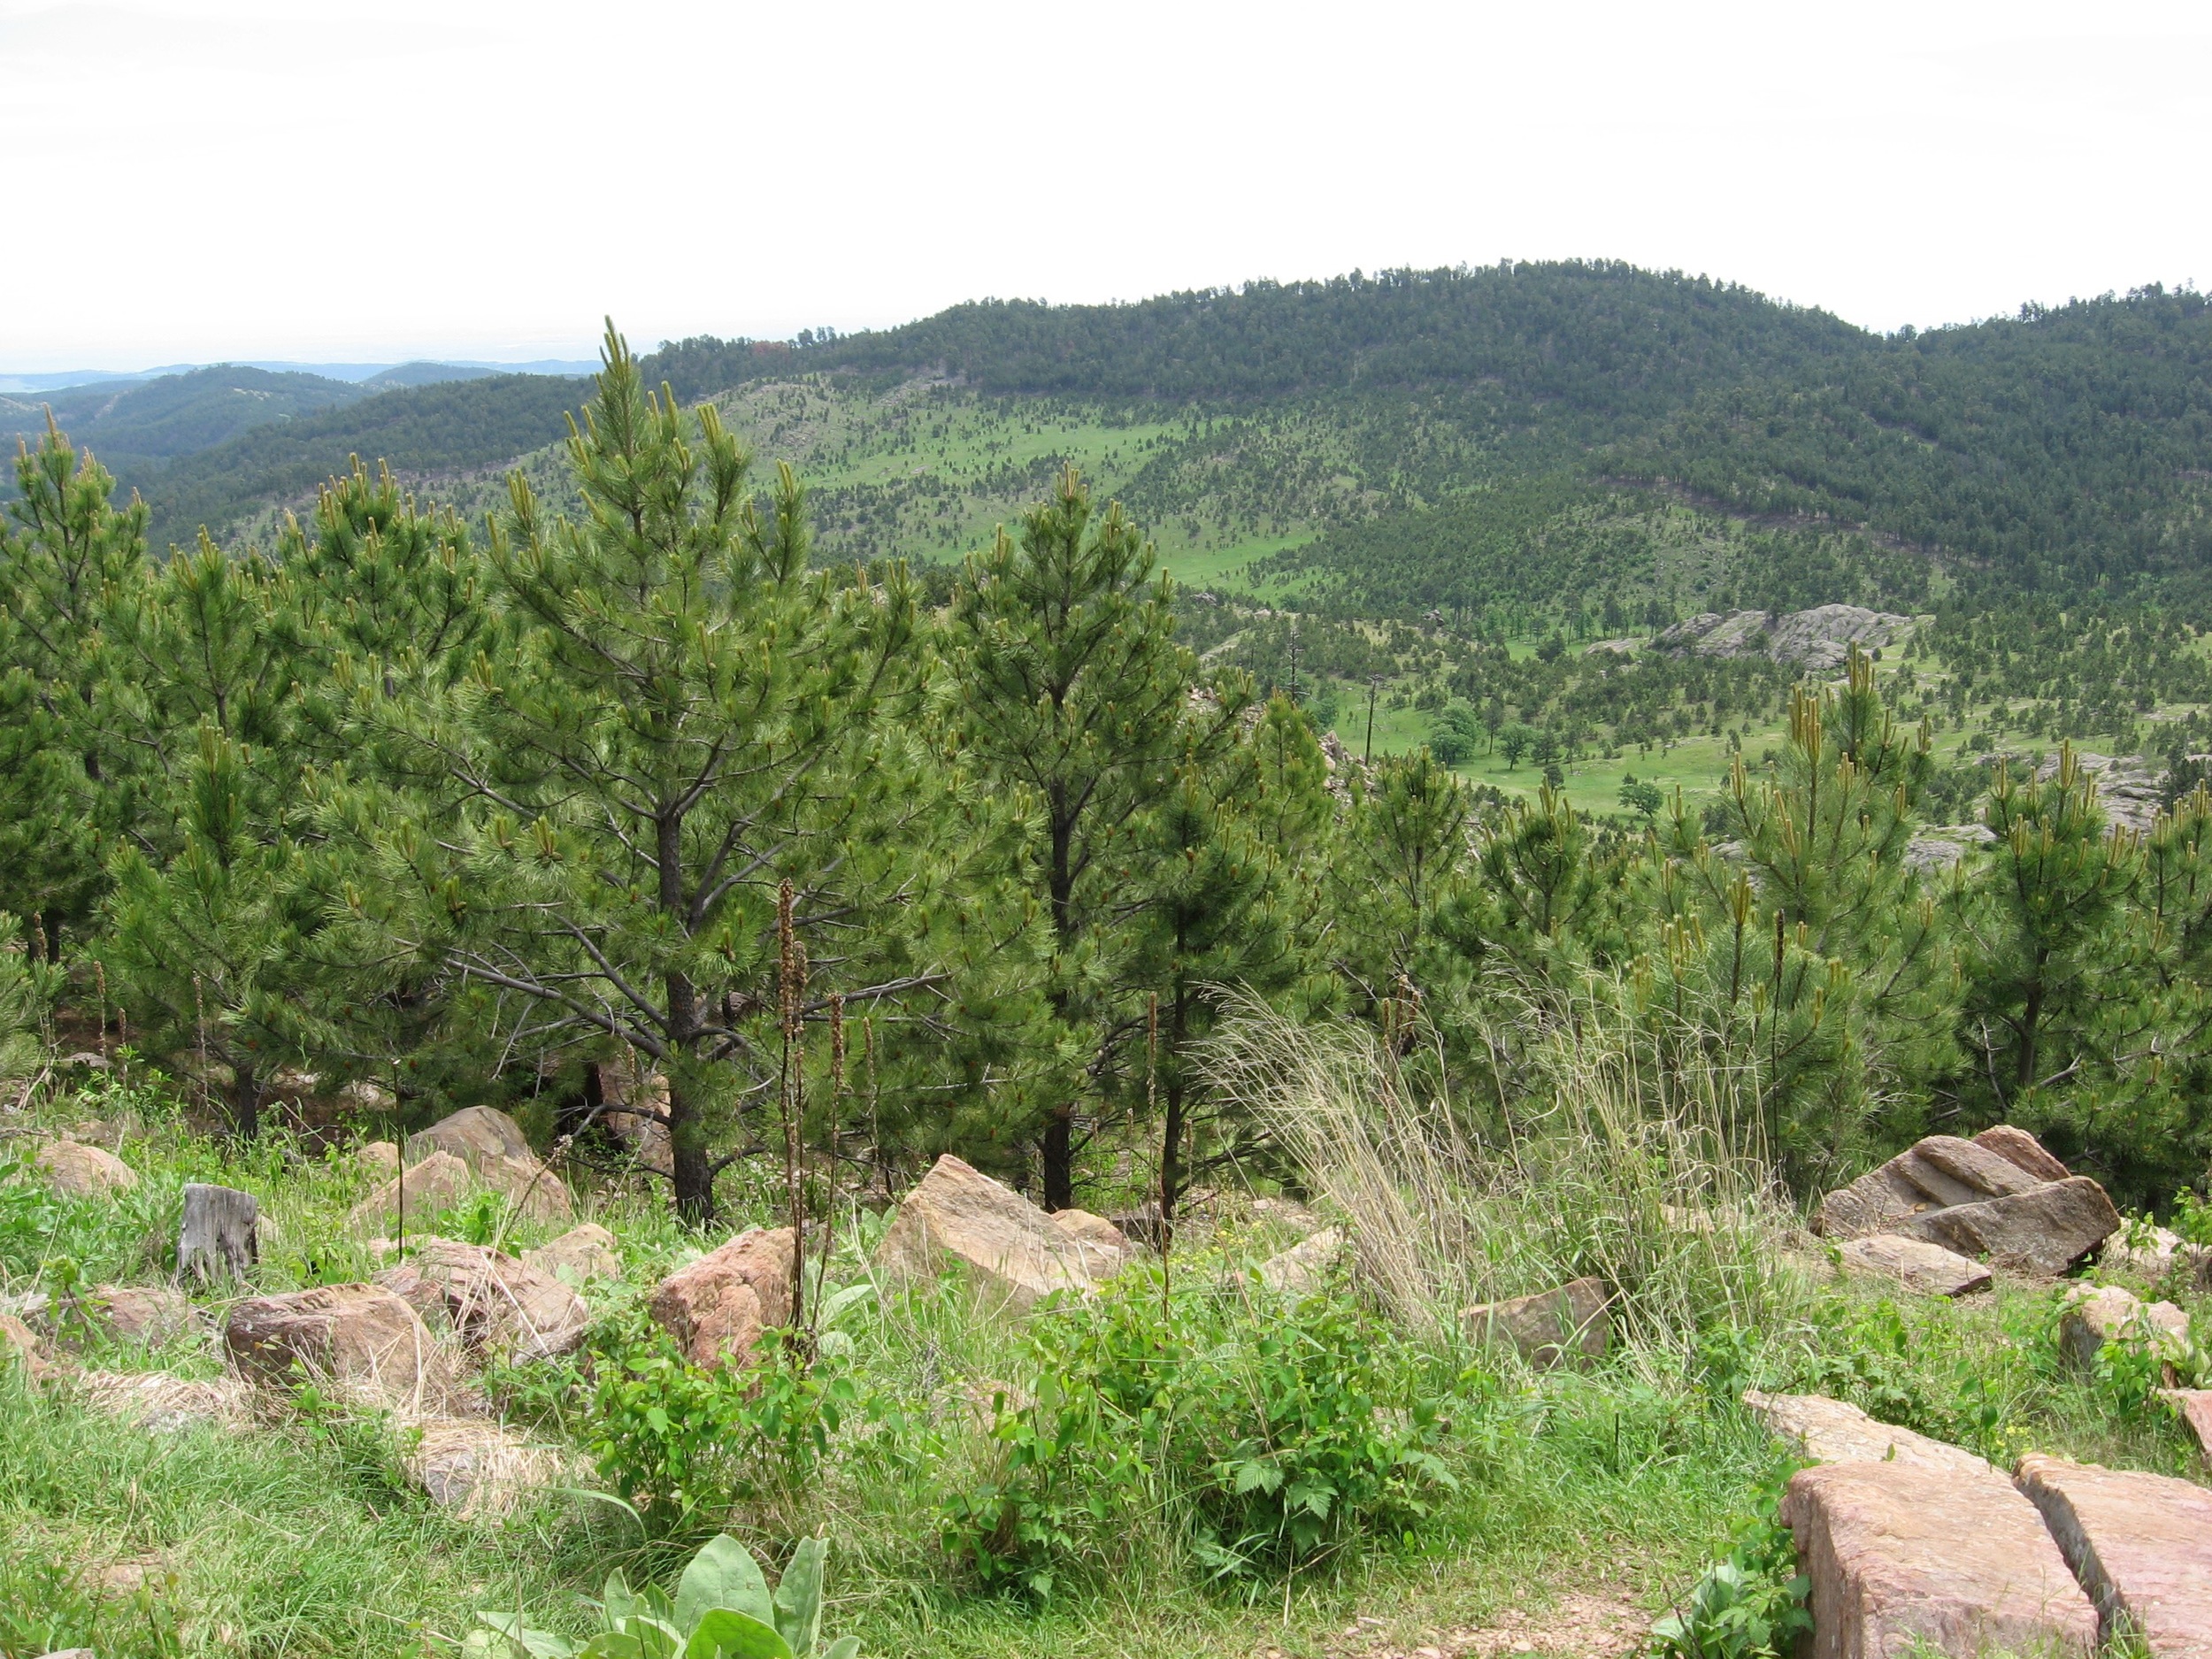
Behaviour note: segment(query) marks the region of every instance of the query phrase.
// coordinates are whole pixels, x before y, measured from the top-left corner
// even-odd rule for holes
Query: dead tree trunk
[[[215,1185],[188,1184],[183,1188],[183,1211],[178,1246],[178,1271],[180,1277],[195,1278],[205,1283],[222,1276],[242,1279],[257,1258],[257,1201],[251,1194]]]

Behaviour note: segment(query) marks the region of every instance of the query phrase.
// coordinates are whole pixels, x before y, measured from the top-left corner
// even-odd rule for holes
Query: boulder
[[[2078,1363],[2089,1365],[2107,1343],[2116,1341],[2147,1341],[2164,1359],[2176,1359],[2187,1348],[2190,1318],[2183,1310],[2168,1301],[2147,1303],[2122,1286],[2077,1286],[2068,1292],[2061,1318],[2058,1338],[2069,1355]]]
[[[40,1148],[35,1160],[53,1193],[63,1197],[87,1198],[134,1189],[140,1181],[136,1172],[112,1154],[98,1147],[71,1140],[47,1141]]]
[[[76,1321],[85,1328],[111,1341],[136,1346],[159,1347],[189,1335],[194,1328],[194,1307],[185,1294],[169,1286],[127,1286],[103,1284],[68,1304]]]
[[[2212,1470],[2212,1389],[2172,1389],[2166,1391],[2166,1397],[2194,1434],[2200,1446],[2202,1460],[2208,1470]]]
[[[225,1345],[242,1372],[252,1379],[280,1387],[289,1386],[298,1374],[343,1394],[415,1411],[442,1409],[452,1386],[449,1369],[415,1310],[396,1292],[374,1284],[326,1286],[280,1296],[248,1299],[234,1305],[225,1326]]]
[[[1819,1395],[1780,1395],[1746,1391],[1743,1402],[1773,1434],[1797,1448],[1807,1457],[1819,1463],[1870,1463],[1901,1465],[1960,1474],[1980,1475],[1993,1472],[1987,1462],[1963,1448],[1875,1420],[1855,1405]]]
[[[430,1323],[442,1318],[476,1356],[516,1361],[537,1360],[569,1353],[580,1344],[591,1324],[590,1311],[572,1288],[552,1275],[493,1248],[433,1237],[412,1240],[407,1261],[375,1273],[374,1282],[399,1294]]]
[[[250,1391],[238,1377],[227,1375],[211,1379],[186,1379],[167,1373],[86,1371],[72,1378],[71,1393],[87,1405],[117,1419],[155,1432],[178,1432],[202,1426],[227,1427],[248,1422],[251,1415]]]
[[[1321,1288],[1342,1248],[1344,1240],[1340,1230],[1325,1227],[1259,1264],[1260,1279],[1271,1289],[1290,1295],[1305,1297]]]
[[[2063,1163],[2047,1151],[2033,1135],[2014,1125],[2002,1123],[1982,1131],[1973,1138],[1974,1143],[2005,1158],[2025,1172],[2043,1181],[2062,1181],[2072,1173]],[[1985,826],[1979,826],[1985,836],[1993,841],[1995,835]]]
[[[1900,1221],[1933,1210],[2032,1192],[2055,1178],[2032,1175],[2004,1150],[1981,1141],[1932,1135],[1824,1199],[1811,1223],[1815,1232],[1840,1241],[1893,1229]]]
[[[978,1286],[1015,1306],[1025,1306],[1055,1291],[1087,1291],[1097,1275],[1096,1253],[1018,1194],[949,1154],[943,1156],[901,1203],[875,1254],[878,1268],[891,1280],[912,1280],[933,1277],[949,1265],[970,1272]]]
[[[353,1231],[365,1233],[390,1233],[405,1226],[410,1232],[431,1225],[441,1213],[462,1203],[472,1187],[471,1170],[458,1156],[437,1150],[379,1187],[352,1210],[349,1219]]]
[[[521,1258],[525,1263],[571,1284],[580,1285],[597,1278],[621,1278],[623,1266],[614,1250],[615,1239],[609,1231],[595,1224],[586,1223],[535,1248],[524,1251]]]
[[[510,1115],[491,1107],[475,1106],[457,1110],[425,1130],[409,1135],[405,1143],[405,1156],[411,1163],[421,1160],[434,1151],[449,1152],[473,1168],[482,1164],[533,1158],[534,1153],[518,1124]]]
[[[258,1202],[252,1194],[220,1186],[194,1183],[184,1187],[177,1251],[178,1274],[206,1283],[223,1278],[242,1279],[257,1258],[259,1226]]]
[[[2212,1290],[2212,1247],[2192,1243],[2165,1227],[2130,1225],[2108,1239],[2099,1254],[2099,1264],[2111,1270],[2129,1271],[2154,1281],[2176,1274],[2185,1286],[2200,1290]]]
[[[1846,1271],[1891,1280],[1916,1294],[1953,1297],[1988,1288],[1994,1279],[1987,1267],[1933,1243],[1886,1232],[1848,1240],[1839,1248]]]
[[[405,1461],[408,1473],[434,1502],[465,1520],[506,1514],[532,1488],[574,1480],[569,1459],[556,1448],[528,1442],[497,1423],[480,1418],[433,1417],[411,1424],[413,1432]]]
[[[795,1236],[791,1229],[753,1227],[664,1279],[652,1293],[649,1305],[651,1317],[674,1336],[693,1364],[703,1367],[747,1364],[764,1330],[786,1325],[791,1311],[790,1279]]]
[[[1800,1569],[1810,1579],[1810,1659],[1895,1659],[1919,1647],[1967,1659],[1993,1650],[2089,1656],[2099,1644],[2099,1620],[2032,1504],[2001,1475],[1890,1462],[1826,1463],[1798,1471],[1788,1483],[1779,1512],[1796,1540]]]
[[[565,1183],[545,1168],[535,1156],[518,1125],[509,1115],[488,1106],[465,1108],[406,1140],[404,1152],[409,1160],[426,1159],[437,1153],[449,1154],[465,1164],[480,1184],[509,1196],[525,1218],[539,1222],[565,1222],[572,1217],[572,1202]]]
[[[362,1144],[354,1153],[355,1160],[376,1179],[389,1179],[397,1176],[403,1164],[399,1148],[391,1141],[380,1140]]]
[[[1076,1208],[1049,1213],[1052,1224],[1086,1246],[1093,1254],[1094,1276],[1103,1276],[1118,1271],[1130,1248],[1128,1240],[1111,1220]]]
[[[1573,1359],[1602,1357],[1609,1348],[1609,1294],[1602,1280],[1588,1276],[1548,1292],[1470,1308],[1461,1316],[1469,1337],[1478,1343],[1509,1343],[1525,1361],[1548,1370]]]
[[[42,1381],[51,1371],[38,1339],[21,1319],[12,1314],[0,1314],[0,1356],[12,1355],[21,1362],[32,1383]]]
[[[2097,1609],[2107,1641],[2132,1628],[2154,1659],[2212,1659],[2212,1492],[2183,1480],[2150,1473],[2119,1471],[2032,1453],[2020,1460],[2016,1485],[2040,1511],[2052,1540]]]
[[[2101,1185],[2089,1178],[2075,1177],[2039,1187],[2031,1192],[1975,1204],[1964,1204],[1917,1215],[1899,1223],[1894,1231],[1938,1244],[1962,1255],[1985,1258],[1994,1267],[2016,1272],[2047,1277],[2058,1275],[2086,1255],[2120,1226],[2120,1218]]]

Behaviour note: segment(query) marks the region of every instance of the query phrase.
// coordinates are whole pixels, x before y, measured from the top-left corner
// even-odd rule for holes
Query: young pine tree
[[[449,978],[535,1007],[537,1046],[618,1041],[664,1077],[676,1206],[692,1221],[712,1217],[715,1175],[743,1150],[717,1147],[739,1118],[769,1143],[785,1059],[780,1025],[779,887],[790,882],[799,946],[812,959],[795,1012],[817,1022],[836,993],[856,1018],[938,975],[907,955],[902,918],[934,880],[939,797],[902,732],[919,684],[913,589],[899,566],[881,583],[811,571],[802,492],[784,468],[764,517],[749,490],[749,457],[707,405],[690,414],[645,389],[628,348],[610,326],[596,397],[568,443],[582,515],[549,518],[518,474],[488,552],[494,584],[513,618],[515,639],[497,660],[482,655],[449,697],[364,701],[414,776],[435,784],[427,798],[397,793],[388,813],[334,793],[332,817],[374,840],[379,860],[349,887],[350,904],[390,939],[393,959],[438,963]]]
[[[1071,1207],[1086,1098],[1095,1113],[1097,1079],[1118,1023],[1126,1018],[1128,933],[1119,902],[1119,874],[1143,814],[1174,791],[1179,767],[1207,764],[1229,744],[1251,693],[1241,683],[1220,682],[1202,706],[1194,706],[1196,658],[1174,641],[1170,584],[1154,574],[1155,553],[1115,503],[1097,512],[1087,488],[1071,467],[1052,498],[1024,517],[1018,543],[1002,531],[989,552],[971,558],[947,625],[954,741],[965,759],[998,787],[1023,791],[1035,825],[1011,872],[1034,894],[1051,931],[1054,949],[1047,990],[1054,1018],[1077,1056],[1040,1135],[1044,1204],[1050,1210]]]

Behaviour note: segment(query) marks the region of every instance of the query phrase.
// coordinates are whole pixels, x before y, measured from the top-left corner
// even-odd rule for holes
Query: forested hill
[[[151,532],[155,546],[188,542],[202,526],[219,532],[265,506],[308,500],[324,480],[344,472],[353,455],[411,474],[437,474],[502,465],[565,435],[567,416],[588,396],[589,384],[565,377],[525,373],[451,380],[387,391],[311,416],[262,426],[157,469],[125,465],[115,468],[124,482],[139,489],[153,508]]]
[[[271,372],[246,366],[221,365],[119,385],[95,384],[49,392],[0,396],[0,434],[11,452],[17,439],[35,443],[44,430],[48,412],[73,439],[91,449],[114,471],[130,472],[221,442],[259,425],[319,413],[357,402],[365,395],[358,386],[311,373]]]
[[[1795,372],[1871,349],[1874,338],[1824,312],[1779,305],[1745,288],[1612,263],[1576,262],[1384,273],[1172,294],[1130,304],[1064,305],[994,300],[966,303],[900,328],[803,342],[795,350],[778,351],[754,342],[695,339],[666,347],[647,364],[687,396],[718,391],[759,375],[813,371],[945,375],[986,393],[1174,402],[1255,400],[1354,388],[1398,389],[1491,383],[1515,398],[1566,401],[1585,409],[1629,416],[1659,414],[1706,388]]]
[[[2008,586],[2072,592],[2147,577],[2202,599],[2212,565],[2212,308],[2203,295],[2148,288],[2125,297],[2024,310],[2019,317],[1897,338],[1805,372],[1701,393],[1651,437],[1629,446],[1616,463],[1628,475],[1664,478],[1745,511],[1855,522],[1982,565],[1984,579]]]
[[[1969,325],[1885,338],[1734,285],[1598,261],[1368,275],[1177,294],[1113,306],[982,300],[894,329],[780,342],[697,338],[664,345],[641,365],[687,402],[713,396],[761,454],[792,460],[820,494],[825,557],[956,557],[1019,509],[1063,461],[1079,462],[1209,582],[1284,549],[1345,609],[1395,614],[1411,601],[1465,605],[1502,566],[1499,536],[1554,484],[1498,511],[1460,510],[1479,492],[1569,478],[1601,491],[1658,489],[1745,519],[1874,533],[1874,542],[1932,561],[1973,593],[2146,595],[2212,609],[2212,311],[2201,296],[2152,288]],[[557,440],[583,388],[572,381],[511,374],[376,396],[242,434],[197,455],[141,460],[96,427],[79,432],[154,504],[157,543],[234,527],[272,504],[297,504],[357,454],[473,512],[497,503],[480,479]],[[1804,594],[1788,555],[1771,561],[1759,590]],[[1901,603],[1914,586],[1901,567],[1876,585]],[[1838,574],[1833,597],[1873,591]]]

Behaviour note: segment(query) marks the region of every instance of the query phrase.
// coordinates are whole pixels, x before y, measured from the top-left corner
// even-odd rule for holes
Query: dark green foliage
[[[501,465],[561,437],[565,421],[587,395],[578,382],[560,377],[517,373],[385,392],[339,408],[255,429],[150,472],[134,472],[130,479],[153,503],[152,534],[157,544],[188,541],[203,526],[219,534],[265,506],[306,502],[326,480],[346,475],[357,457],[374,457],[403,473],[441,472]]]

